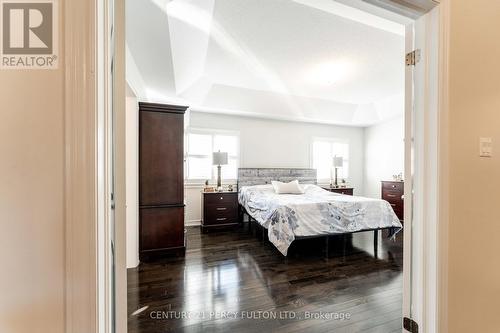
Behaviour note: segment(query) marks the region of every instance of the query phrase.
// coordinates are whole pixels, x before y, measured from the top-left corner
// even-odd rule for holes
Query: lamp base
[[[218,171],[217,184],[217,191],[222,192],[221,177],[221,165],[218,165],[217,167]]]
[[[334,185],[336,189],[337,188],[339,187],[338,184],[338,169],[339,168],[335,167],[335,181]]]

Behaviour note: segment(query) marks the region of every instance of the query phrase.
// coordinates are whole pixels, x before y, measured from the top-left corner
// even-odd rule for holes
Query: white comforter
[[[239,193],[239,201],[245,208],[249,214],[268,230],[269,239],[285,257],[289,247],[294,240],[296,236],[309,236],[347,233],[364,230],[393,227],[398,231],[403,227],[389,203],[383,200],[354,196],[341,195],[327,191],[315,185],[304,185],[305,194],[276,194],[271,185],[243,186]]]

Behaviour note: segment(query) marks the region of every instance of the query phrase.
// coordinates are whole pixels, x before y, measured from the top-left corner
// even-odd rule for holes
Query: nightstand
[[[234,226],[239,224],[238,211],[238,192],[202,192],[202,215],[201,228],[204,233],[207,229],[216,228]]]
[[[403,221],[404,219],[404,182],[400,181],[382,181],[381,191],[381,195],[382,199],[388,201],[389,203],[400,220]]]
[[[340,194],[353,196],[353,194],[354,188],[350,187],[342,188],[332,188],[328,186],[324,186],[326,187],[322,187],[322,188],[331,192],[337,193]]]

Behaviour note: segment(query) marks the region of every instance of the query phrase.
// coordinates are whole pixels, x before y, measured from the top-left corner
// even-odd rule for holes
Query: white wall
[[[364,144],[363,140],[364,132],[363,128],[338,126],[263,119],[197,112],[190,112],[190,126],[194,128],[204,128],[240,131],[240,167],[288,167],[307,168],[311,167],[311,142],[313,137],[330,137],[348,140],[350,144],[350,182],[355,188],[355,194],[363,194],[363,174]],[[199,224],[201,217],[201,186],[188,186],[186,190],[186,224]]]
[[[381,180],[392,180],[392,175],[398,174],[404,172],[404,117],[400,116],[380,124],[365,128],[364,137],[364,150],[365,154],[364,167],[364,191],[363,195],[367,197],[380,198],[381,194]]]
[[[126,231],[127,237],[126,241],[127,255],[126,253],[127,268],[136,267],[139,263],[138,250],[138,159],[138,102],[136,97],[131,88],[127,85],[126,108],[126,113],[125,117],[126,127],[126,145],[125,149],[126,161],[125,171],[126,175]]]

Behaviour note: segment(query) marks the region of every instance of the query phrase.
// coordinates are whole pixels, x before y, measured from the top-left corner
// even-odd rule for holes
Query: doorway
[[[422,214],[432,208],[432,196],[428,197],[425,204],[422,196],[418,197],[422,192],[425,184],[423,179],[427,179],[428,174],[424,173],[425,165],[417,163],[420,156],[421,162],[437,152],[423,149],[430,142],[417,139],[427,137],[429,133],[423,133],[422,128],[426,122],[432,122],[437,119],[426,119],[430,103],[436,104],[436,100],[429,102],[429,94],[424,88],[431,82],[437,81],[437,77],[428,77],[429,64],[436,59],[426,53],[426,50],[437,49],[436,41],[430,41],[425,38],[419,39],[419,36],[425,36],[421,31],[426,31],[428,36],[429,29],[436,29],[437,14],[434,13],[429,22],[424,19],[417,20],[415,24],[408,26],[407,33],[411,35],[416,32],[417,36],[412,42],[407,44],[409,48],[408,52],[420,47],[421,64],[425,63],[425,66],[418,67],[408,66],[406,79],[408,84],[406,94],[407,100],[406,143],[406,179],[413,179],[412,186],[406,187],[405,192],[405,206],[407,214],[406,221],[414,221],[423,219]],[[417,226],[405,228],[405,256],[406,261],[405,274],[405,292],[404,313],[408,318],[412,318],[418,323],[424,316],[422,310],[424,301],[422,294],[417,292],[423,281],[423,276],[414,272],[420,272],[422,263],[418,257],[422,249],[422,240],[414,235],[423,235],[424,231]],[[413,107],[413,96],[416,101],[426,101],[422,104],[417,103]],[[424,110],[420,115],[415,113],[419,110]],[[431,137],[435,137],[436,133],[430,133]],[[437,69],[433,72],[437,76]],[[415,200],[414,206],[410,203]],[[420,306],[411,306],[412,303]],[[407,199],[412,196],[414,200]],[[425,84],[420,83],[425,80]],[[419,87],[423,90],[418,91]],[[410,262],[411,267],[407,266]],[[413,237],[413,246],[411,241]]]

